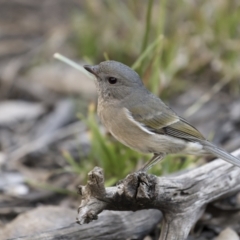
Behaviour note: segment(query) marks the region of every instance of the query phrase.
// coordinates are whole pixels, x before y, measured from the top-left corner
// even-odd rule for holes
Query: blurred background
[[[240,146],[240,3],[236,0],[159,1],[127,0],[118,1],[104,0],[81,1],[77,0],[44,0],[40,1],[22,0],[0,0],[0,230],[4,231],[4,239],[16,236],[4,227],[12,223],[18,215],[26,212],[40,205],[56,205],[76,208],[80,202],[76,192],[76,186],[86,182],[87,174],[94,166],[100,166],[105,170],[106,185],[110,186],[142,166],[150,157],[131,150],[114,140],[99,122],[96,116],[96,90],[93,82],[80,72],[53,58],[53,53],[58,52],[74,60],[80,64],[95,64],[108,59],[119,61],[130,66],[139,73],[148,89],[163,99],[175,111],[196,127],[210,140],[229,151],[237,150]],[[175,155],[166,157],[164,161],[153,168],[150,172],[159,175],[164,175],[188,168],[192,168],[211,160],[192,156]],[[211,219],[201,221],[201,229],[198,233],[204,239],[211,239],[222,231],[229,224]],[[230,226],[240,234],[239,218]],[[235,204],[240,204],[240,197],[234,196]]]

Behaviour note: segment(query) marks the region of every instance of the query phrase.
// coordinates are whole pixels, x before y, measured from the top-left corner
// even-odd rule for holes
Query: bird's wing
[[[156,133],[163,134],[192,141],[199,139],[205,140],[202,134],[194,127],[187,122],[187,121],[180,117],[160,100],[159,98],[151,98],[146,101],[128,108],[129,112],[134,120],[141,123],[145,127],[150,131]]]

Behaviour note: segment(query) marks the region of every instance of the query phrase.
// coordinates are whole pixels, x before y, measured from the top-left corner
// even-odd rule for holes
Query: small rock
[[[4,172],[6,173],[1,173],[0,176],[0,190],[6,190],[9,186],[13,186],[18,184],[22,184],[24,182],[24,178],[22,174],[15,172]]]
[[[29,193],[29,188],[24,184],[16,184],[12,186],[11,185],[9,186],[8,187],[4,192],[8,195],[15,196],[20,196],[25,195]]]
[[[4,236],[4,239],[14,238],[22,236],[31,235],[59,228],[65,227],[76,221],[75,220],[76,216],[76,211],[74,210],[63,207],[47,206],[41,206],[28,212],[21,214],[1,229],[0,227],[0,236]]]
[[[24,101],[5,101],[1,103],[0,104],[0,125],[4,126],[8,126],[15,123],[19,121],[30,120],[37,118],[45,112],[45,109],[43,105],[39,103],[32,103]]]
[[[227,228],[223,230],[219,235],[219,236],[214,239],[215,240],[239,240],[239,236],[238,235],[234,230],[230,228]]]

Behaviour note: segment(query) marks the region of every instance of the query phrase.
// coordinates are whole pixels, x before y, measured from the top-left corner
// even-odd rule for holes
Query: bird
[[[149,91],[144,85],[139,75],[133,70],[125,64],[112,60],[108,60],[92,66],[87,64],[83,66],[87,71],[95,76],[95,83],[98,94],[98,99],[97,112],[101,121],[108,131],[119,141],[123,144],[137,151],[144,153],[153,153],[152,158],[139,170],[145,172],[162,159],[168,154],[173,154],[180,153],[200,156],[213,155],[239,167],[240,167],[240,159],[226,152],[226,151],[210,142],[193,126],[186,120],[178,115],[158,97]]]

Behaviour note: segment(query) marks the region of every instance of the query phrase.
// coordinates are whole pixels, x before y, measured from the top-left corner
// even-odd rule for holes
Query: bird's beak
[[[98,77],[98,67],[99,69],[98,65],[95,66],[87,65],[82,66],[89,72],[97,77]]]

